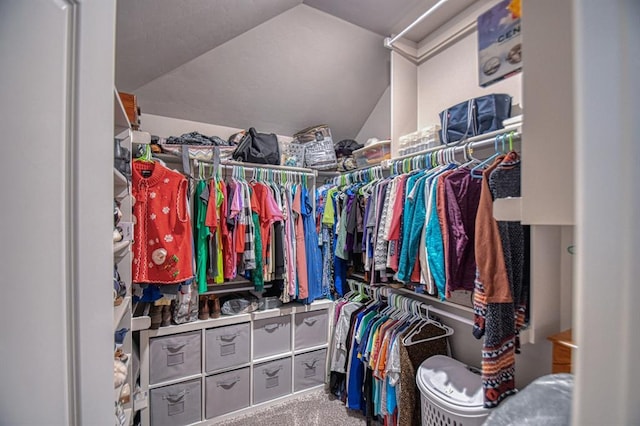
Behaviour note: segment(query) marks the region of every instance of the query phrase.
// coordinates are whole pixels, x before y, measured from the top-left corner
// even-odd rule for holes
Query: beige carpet
[[[347,409],[342,402],[321,389],[301,396],[246,415],[242,415],[216,424],[222,426],[269,426],[273,425],[284,426],[339,426],[346,425],[353,426],[366,424],[366,420],[360,413]]]

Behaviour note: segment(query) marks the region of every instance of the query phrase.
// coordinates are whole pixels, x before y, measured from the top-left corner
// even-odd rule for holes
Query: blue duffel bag
[[[448,145],[475,136],[501,129],[503,126],[502,122],[511,116],[511,107],[512,97],[506,94],[491,94],[480,97],[471,99],[444,110],[439,114],[441,125],[440,137],[443,144]]]

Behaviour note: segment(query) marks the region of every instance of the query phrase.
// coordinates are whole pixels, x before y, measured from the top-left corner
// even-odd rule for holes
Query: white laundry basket
[[[472,371],[468,366],[452,358],[440,355],[436,355],[425,360],[418,369],[416,380],[421,393],[422,426],[481,426],[491,411],[483,407],[483,393],[481,376]]]

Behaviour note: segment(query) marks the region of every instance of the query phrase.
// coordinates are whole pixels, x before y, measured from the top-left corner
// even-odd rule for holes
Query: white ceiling
[[[389,85],[389,51],[383,47],[384,37],[396,34],[434,4],[435,0],[123,0],[118,0],[116,43],[116,85],[120,91],[136,93],[142,112],[241,128],[253,126],[259,130],[288,135],[308,126],[323,123],[329,124],[336,139],[355,138]],[[474,0],[450,0],[435,13],[407,34],[406,38],[417,42],[470,4]]]

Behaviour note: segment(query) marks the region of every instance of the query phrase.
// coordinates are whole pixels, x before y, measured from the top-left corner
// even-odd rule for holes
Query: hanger
[[[482,170],[486,166],[490,164],[494,159],[498,157],[501,153],[498,148],[498,142],[500,137],[504,137],[504,135],[499,135],[494,138],[494,153],[489,157],[472,168],[471,172],[471,176],[477,178],[482,178]],[[480,170],[480,172],[477,171]]]
[[[425,343],[430,341],[447,337],[453,335],[454,331],[453,329],[434,320],[429,317],[428,313],[429,305],[419,304],[425,307],[426,313],[424,317],[419,313],[420,319],[422,323],[413,328],[409,334],[403,338],[402,343],[406,346],[410,346],[422,343]],[[423,329],[427,324],[432,324],[440,328],[444,331],[444,334],[432,337],[421,339],[414,340],[414,337],[418,335]]]
[[[471,143],[468,143],[464,145],[463,150],[463,154],[465,163],[462,164],[458,167],[462,168],[467,167],[473,164],[474,163],[478,162],[481,160],[475,158],[472,156],[473,148],[472,149]]]
[[[358,291],[354,298],[351,300],[355,302],[360,302],[366,300],[366,299],[362,283],[358,283]]]
[[[144,150],[141,156],[136,158],[134,161],[144,162],[149,163],[153,163],[154,161],[152,157],[152,153],[151,148],[149,144],[145,144],[144,146]]]

